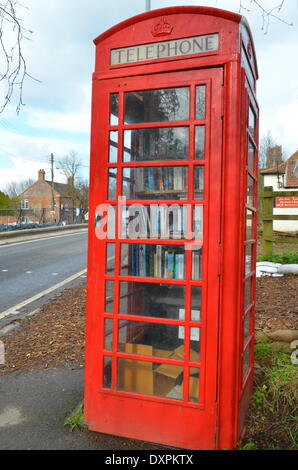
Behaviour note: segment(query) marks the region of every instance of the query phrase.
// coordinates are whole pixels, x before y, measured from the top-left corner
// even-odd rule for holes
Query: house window
[[[21,202],[21,208],[24,209],[29,209],[29,201],[27,199],[23,199]]]

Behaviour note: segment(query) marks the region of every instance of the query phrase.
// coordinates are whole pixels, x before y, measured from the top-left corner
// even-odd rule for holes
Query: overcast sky
[[[13,103],[0,115],[0,190],[5,188],[7,183],[37,176],[37,170],[43,167],[46,171],[46,178],[50,177],[49,154],[53,152],[57,161],[71,150],[77,150],[83,161],[81,177],[88,177],[91,88],[91,77],[94,66],[94,48],[93,39],[110,27],[129,17],[145,11],[145,0],[111,0],[107,2],[98,0],[22,0],[29,9],[21,11],[24,26],[34,31],[30,41],[24,42],[24,51],[29,73],[41,81],[27,80],[24,89],[24,101],[26,105],[17,117]],[[260,119],[260,135],[265,135],[269,129],[277,143],[281,144],[287,158],[298,149],[298,4],[297,0],[285,0],[279,15],[283,20],[294,25],[289,26],[272,18],[266,35],[262,30],[262,17],[260,11],[252,5],[250,0],[242,0],[242,4],[250,10],[240,12],[247,17],[255,40],[260,78],[258,82],[257,93],[261,112]],[[207,0],[201,1],[151,0],[151,9],[180,5],[206,5],[238,12],[240,0]],[[265,6],[272,7],[281,0],[258,0]],[[56,169],[55,180],[64,182],[63,176]]]

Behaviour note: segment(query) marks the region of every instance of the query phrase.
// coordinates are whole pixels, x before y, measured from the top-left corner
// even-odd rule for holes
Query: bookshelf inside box
[[[203,269],[203,219],[206,203],[205,196],[204,169],[208,167],[208,148],[204,145],[209,108],[205,102],[196,111],[193,106],[199,88],[207,88],[205,83],[201,85],[166,88],[161,90],[162,95],[169,93],[169,100],[161,101],[151,109],[153,101],[140,99],[143,92],[124,91],[118,101],[119,107],[109,111],[114,114],[110,128],[108,175],[111,186],[106,189],[109,199],[116,201],[119,196],[126,198],[119,229],[120,239],[116,238],[115,249],[115,265],[108,279],[114,279],[118,292],[115,296],[114,316],[117,321],[118,334],[114,331],[113,350],[126,354],[129,350],[132,355],[129,360],[141,366],[141,354],[158,357],[157,363],[151,363],[154,369],[161,363],[163,357],[171,357],[173,361],[180,361],[179,370],[198,376],[200,369],[198,358],[201,352],[202,305],[204,284]],[[157,222],[147,221],[152,206],[157,207],[165,206],[177,210],[180,229],[175,225],[174,216],[169,215],[167,233],[162,232],[164,212],[159,213]],[[142,206],[137,236],[131,236],[127,228],[134,217],[129,211],[130,206]],[[189,240],[189,231],[197,230],[197,250],[189,253],[185,248]],[[186,360],[185,354],[196,358],[197,364],[185,369],[181,362]],[[174,94],[179,103],[177,115],[170,110]],[[129,116],[127,107],[137,104],[137,114]],[[179,372],[179,393],[176,398],[181,399],[181,372]],[[117,379],[114,372],[111,379],[117,390]],[[160,114],[160,109],[166,106],[165,116]],[[199,396],[190,400],[199,404]],[[143,114],[142,107],[146,100],[146,108]],[[195,214],[195,208],[200,208],[199,213]],[[180,355],[174,356],[178,350]]]

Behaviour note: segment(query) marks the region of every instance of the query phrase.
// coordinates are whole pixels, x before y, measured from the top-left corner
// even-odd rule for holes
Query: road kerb
[[[39,293],[20,303],[12,307],[1,313],[0,314],[0,320],[17,311],[29,304],[48,294],[57,289],[72,281],[81,276],[87,272],[87,269],[85,269],[81,271],[56,284],[53,286]]]

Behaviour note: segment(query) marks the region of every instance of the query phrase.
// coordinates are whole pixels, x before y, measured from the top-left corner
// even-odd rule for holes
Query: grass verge
[[[270,342],[262,342],[256,344],[255,351],[256,371],[255,390],[251,398],[248,420],[246,443],[253,443],[257,449],[284,450],[298,450],[298,376],[298,366],[291,363],[291,355],[284,352],[278,352],[274,350]]]
[[[266,256],[262,256],[258,257],[257,261],[268,261],[276,263],[285,264],[298,264],[298,253],[288,252],[284,252],[280,254],[273,254]]]

